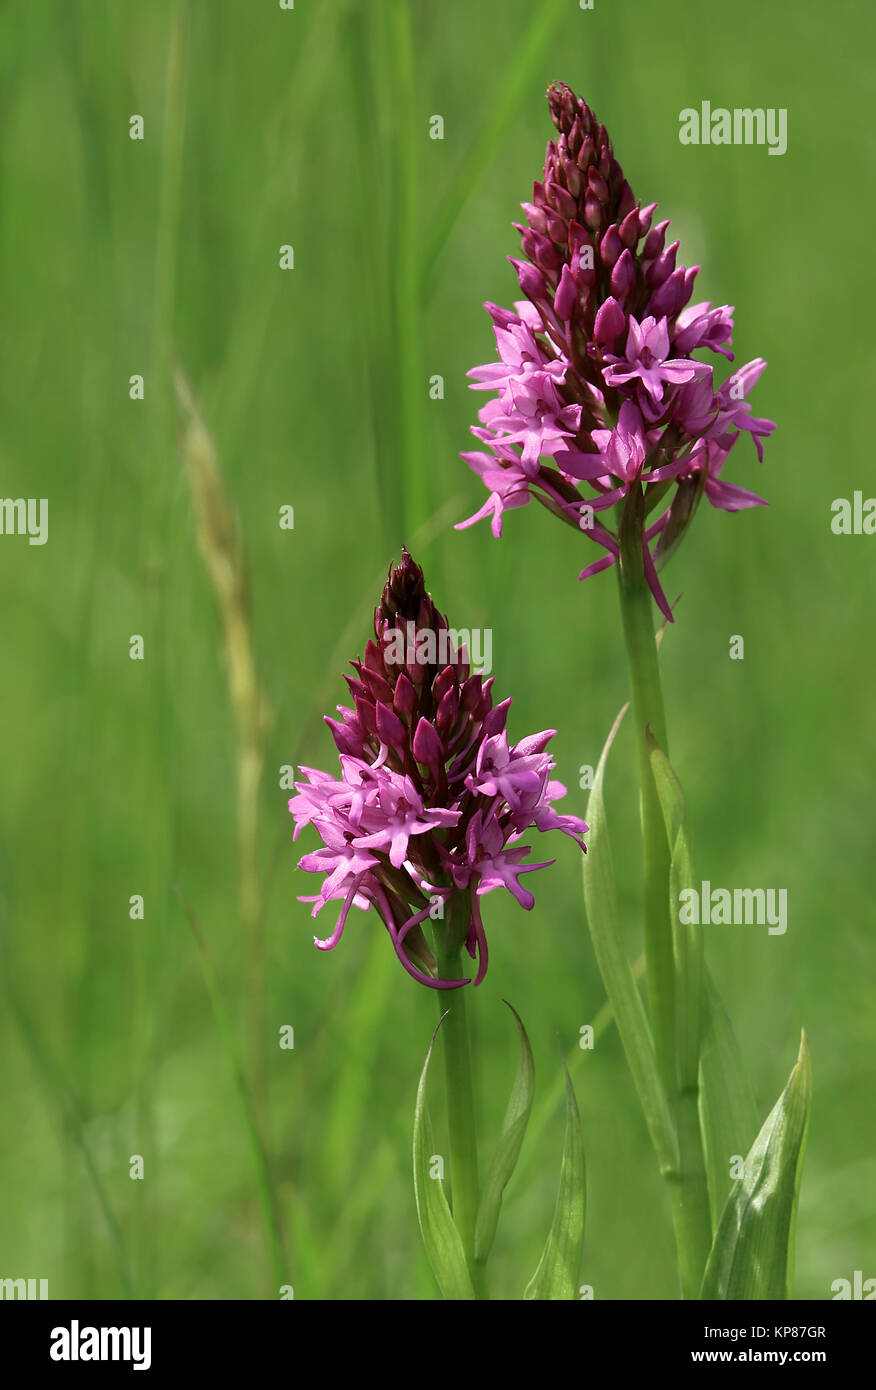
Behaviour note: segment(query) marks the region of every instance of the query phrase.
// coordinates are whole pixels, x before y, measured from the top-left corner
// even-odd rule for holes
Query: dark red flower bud
[[[648,305],[648,313],[659,319],[664,316],[671,317],[677,314],[689,298],[689,291],[685,296],[685,270],[680,266],[672,273],[650,298]]]
[[[600,201],[592,192],[588,192],[585,199],[584,216],[584,222],[592,231],[599,231],[603,227],[605,219],[603,206]]]
[[[625,327],[626,323],[626,317],[623,311],[613,297],[608,297],[600,307],[595,317],[593,334],[594,340],[601,347],[612,347]]]
[[[621,302],[625,300],[636,281],[636,270],[634,261],[629,249],[625,249],[614,268],[610,279],[612,294]]]
[[[524,295],[536,303],[547,299],[547,293],[543,275],[531,263],[524,261],[519,261],[509,257],[518,277],[519,282]]]
[[[640,229],[640,214],[639,209],[633,209],[623,220],[618,228],[620,239],[624,246],[631,250],[635,249],[641,234]]]
[[[559,319],[563,321],[570,319],[579,299],[579,293],[578,289],[568,265],[564,264],[554,301],[554,309]]]
[[[662,253],[665,243],[665,235],[670,221],[666,220],[657,225],[648,235],[642,253],[643,259],[647,261],[654,260]]]
[[[615,225],[611,225],[607,230],[600,243],[600,257],[604,265],[609,269],[613,268],[624,248],[618,229]]]
[[[415,688],[406,673],[402,671],[397,680],[393,700],[394,709],[401,716],[407,718],[413,714],[417,706],[417,694]]]
[[[603,206],[607,204],[608,200],[608,188],[604,178],[596,168],[591,167],[588,176],[588,183],[590,192],[596,197]]]
[[[665,282],[676,268],[676,257],[680,242],[676,241],[661,254],[647,271],[646,279],[649,286],[655,289]]]

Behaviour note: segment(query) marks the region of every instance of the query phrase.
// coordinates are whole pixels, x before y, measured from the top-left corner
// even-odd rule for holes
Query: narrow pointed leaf
[[[494,1238],[505,1188],[516,1166],[531,1111],[534,1092],[534,1063],[530,1045],[522,1020],[510,1004],[520,1035],[520,1060],[505,1115],[499,1143],[487,1176],[478,1212],[475,1235],[475,1259],[484,1262],[489,1255]]]
[[[784,1090],[761,1129],[745,1160],[743,1176],[734,1183],[721,1216],[704,1276],[700,1297],[705,1300],[784,1300],[789,1297],[793,1266],[794,1231],[801,1170],[808,1127],[812,1084],[811,1063],[807,1041],[803,1033],[798,1058]]]
[[[626,709],[626,704],[619,714],[606,741],[597,769],[586,816],[589,827],[588,853],[584,862],[584,897],[589,928],[596,958],[659,1163],[662,1172],[677,1171],[679,1162],[676,1135],[665,1091],[657,1068],[651,1035],[644,1007],[626,953],[619,925],[614,874],[604,806],[603,785],[607,757]]]
[[[414,1186],[418,1218],[426,1253],[443,1297],[450,1300],[471,1300],[475,1297],[460,1235],[454,1223],[444,1192],[441,1180],[430,1176],[429,1167],[433,1149],[432,1133],[426,1105],[426,1078],[440,1020],[429,1046],[419,1082],[415,1107],[413,1141],[413,1164]]]
[[[566,1127],[559,1190],[551,1229],[539,1264],[525,1291],[525,1298],[529,1300],[574,1300],[578,1295],[586,1216],[586,1185],[585,1160],[580,1120],[574,1090],[566,1068]]]
[[[700,1057],[699,1107],[700,1127],[706,1164],[713,1232],[716,1228],[733,1181],[729,1173],[732,1157],[747,1154],[758,1132],[758,1115],[753,1095],[732,1024],[710,977],[706,971],[706,1004],[704,1028]]]
[[[704,953],[703,932],[700,925],[680,922],[681,893],[694,887],[694,876],[683,791],[673,768],[649,731],[648,736],[651,766],[664,819],[671,858],[670,875],[670,917],[673,935],[673,949],[676,971],[676,1049],[679,1084],[682,1091],[696,1091],[704,1009]]]

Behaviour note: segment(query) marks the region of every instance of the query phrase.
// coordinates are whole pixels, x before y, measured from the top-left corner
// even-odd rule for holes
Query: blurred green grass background
[[[483,301],[515,299],[513,221],[544,160],[547,82],[566,79],[605,121],[635,193],[673,219],[685,264],[702,264],[696,296],[736,304],[736,359],[768,358],[754,407],[780,424],[762,467],[743,440],[729,476],[769,497],[770,509],[733,517],[704,510],[665,578],[680,618],[661,649],[674,761],[688,793],[699,872],[716,884],[789,888],[789,932],[716,927],[706,945],[765,1114],[786,1080],[804,1025],[813,1050],[815,1097],[797,1237],[797,1295],[825,1299],[835,1278],[876,1274],[873,613],[875,540],[830,533],[831,499],[874,492],[870,440],[873,171],[872,13],[848,2],[789,10],[780,0],[578,7],[576,0],[346,3],[154,0],[149,6],[37,0],[0,9],[0,458],[4,495],[49,498],[49,543],[0,540],[2,709],[0,1276],[48,1277],[51,1297],[276,1298],[280,1271],[300,1299],[427,1299],[437,1296],[417,1232],[410,1173],[410,1116],[436,1001],[401,972],[380,923],[357,913],[334,954],[316,953],[279,772],[285,764],[331,765],[334,747],[318,716],[344,697],[338,639],[360,652],[387,565],[406,541],[455,626],[491,627],[497,695],[513,694],[512,734],[550,727],[570,810],[585,811],[578,767],[593,763],[627,688],[613,575],[576,582],[595,551],[537,507],[509,516],[501,544],[485,529],[451,530],[484,496],[459,458],[479,404],[463,374],[494,351]],[[528,1024],[542,1098],[603,998],[583,918],[578,857],[564,840],[529,916],[496,893],[487,900],[491,972],[471,1001],[485,1148],[497,1133],[517,1055],[508,997]],[[248,559],[255,659],[274,717],[265,752],[258,841],[267,965],[264,999],[247,1000],[247,941],[239,908],[234,736],[216,607],[196,545],[172,374],[184,369],[213,437]],[[586,1277],[599,1299],[676,1296],[669,1214],[615,1032],[609,1027],[574,1072],[590,1166]],[[199,920],[241,1057],[248,1009],[261,1010],[268,1061],[264,1123],[287,1254],[272,1261],[248,1134],[184,903]],[[539,1257],[556,1191],[563,1116],[557,1106],[508,1193],[493,1260],[495,1295],[518,1298]],[[787,107],[789,149],[681,147],[677,113],[706,98],[714,105]],[[640,950],[634,749],[627,729],[617,746],[607,802],[631,955]],[[728,659],[730,635],[745,636],[745,661]],[[129,660],[130,635],[144,636],[145,660]],[[127,395],[133,373],[145,375],[145,400]],[[144,895],[145,920],[130,920],[130,895]],[[444,141],[428,139],[431,115],[444,116]],[[280,506],[294,506],[294,532],[279,529]],[[133,113],[145,118],[145,140],[128,139]],[[295,270],[279,270],[281,245],[294,246]],[[144,1180],[128,1177],[132,1154],[143,1155]],[[429,399],[432,375],[444,376],[444,399]],[[294,1027],[294,1050],[278,1047],[283,1025]]]

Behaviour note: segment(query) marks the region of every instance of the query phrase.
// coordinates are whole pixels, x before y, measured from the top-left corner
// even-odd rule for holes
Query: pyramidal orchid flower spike
[[[532,202],[522,203],[527,223],[519,226],[524,259],[512,259],[524,297],[510,311],[489,303],[500,360],[470,370],[474,390],[494,392],[471,432],[484,448],[461,455],[489,490],[488,500],[459,529],[489,517],[494,536],[501,536],[504,511],[525,506],[533,496],[566,523],[582,531],[606,553],[580,572],[583,579],[617,563],[622,551],[620,523],[612,520],[611,509],[622,510],[633,493],[644,493],[637,538],[649,587],[666,618],[673,618],[656,572],[684,535],[703,493],[714,507],[730,512],[766,503],[757,495],[722,478],[723,465],[743,432],[752,436],[759,459],[774,422],[754,416],[747,398],[767,364],[756,358],[717,384],[714,361],[697,359],[700,352],[732,361],[733,307],[690,302],[698,269],[676,265],[678,241],[666,246],[667,221],[651,226],[657,205],[637,202],[613,152],[608,135],[588,107],[564,84],[553,84],[547,97],[558,136],[548,143],[543,180],[534,184]]]
[[[762,499],[722,477],[727,459],[743,433],[751,435],[759,459],[773,423],[753,416],[748,399],[766,364],[759,358],[716,380],[721,357],[732,362],[733,309],[691,302],[696,270],[676,265],[678,243],[666,247],[666,221],[652,226],[655,207],[636,202],[602,125],[565,84],[555,84],[547,95],[558,137],[548,145],[543,182],[536,183],[521,231],[524,259],[513,261],[524,297],[509,310],[490,305],[500,360],[471,370],[474,389],[492,393],[472,432],[484,448],[464,456],[489,490],[487,502],[462,527],[487,516],[499,537],[505,511],[525,506],[532,497],[597,543],[605,552],[582,571],[582,578],[614,565],[632,697],[615,722],[598,764],[591,789],[585,907],[595,955],[663,1178],[674,1224],[679,1290],[684,1299],[784,1299],[790,1297],[795,1212],[811,1095],[811,1071],[805,1033],[787,1086],[761,1125],[733,1031],[707,969],[700,915],[681,907],[700,895],[681,780],[671,763],[655,628],[655,605],[672,620],[657,571],[682,539],[703,495],[725,512],[763,504]],[[608,754],[628,706],[637,748],[642,862],[642,922],[648,1009],[646,1018],[618,920],[603,789]],[[727,1170],[727,1154],[744,1156],[741,1173]]]
[[[384,923],[402,965],[419,983],[446,991],[470,983],[470,978],[442,978],[422,926],[431,917],[437,933],[459,932],[470,957],[478,962],[474,984],[482,982],[489,958],[479,899],[496,888],[506,888],[526,910],[535,902],[522,877],[550,864],[525,862],[531,845],[520,843],[530,831],[562,830],[584,849],[585,822],[552,809],[567,789],[550,775],[555,765],[546,748],[555,731],[543,731],[511,744],[505,728],[511,700],[493,704],[492,681],[472,672],[465,648],[455,648],[453,634],[426,591],[422,572],[405,550],[400,564],[390,571],[374,620],[374,634],[348,680],[353,707],[339,706],[340,719],[326,718],[340,755],[337,775],[306,767],[289,803],[297,836],[312,824],[323,845],[302,857],[299,867],[324,877],[317,895],[300,899],[312,903],[314,917],[331,902],[342,904],[332,932],[314,943],[321,950],[331,950],[340,942],[351,907],[375,910]]]

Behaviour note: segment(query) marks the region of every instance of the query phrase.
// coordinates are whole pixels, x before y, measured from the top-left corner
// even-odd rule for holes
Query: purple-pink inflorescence
[[[586,825],[577,816],[556,813],[551,804],[567,792],[550,774],[555,764],[545,749],[554,731],[540,732],[510,746],[505,726],[511,699],[493,705],[490,680],[471,673],[467,653],[452,646],[449,627],[426,592],[422,572],[405,550],[400,565],[391,570],[374,621],[375,635],[348,681],[354,706],[339,708],[340,720],[326,719],[340,754],[339,776],[306,767],[288,806],[295,820],[295,838],[310,823],[320,835],[323,846],[299,860],[301,868],[324,876],[318,895],[301,899],[312,903],[314,916],[331,900],[342,904],[334,930],[326,939],[315,938],[316,947],[327,951],[339,942],[351,907],[377,908],[404,968],[418,981],[442,990],[468,984],[469,979],[442,979],[421,925],[432,917],[435,933],[446,930],[445,914],[468,924],[465,945],[478,964],[475,985],[483,979],[489,958],[478,899],[496,887],[505,886],[525,909],[535,902],[520,876],[548,865],[523,863],[531,847],[519,843],[528,830],[562,830],[582,846]]]
[[[689,303],[697,270],[676,266],[678,242],[665,246],[668,221],[651,226],[656,203],[643,208],[634,198],[603,126],[565,84],[554,84],[547,95],[558,138],[548,144],[543,182],[535,182],[532,202],[522,204],[528,224],[520,227],[525,260],[512,260],[525,298],[510,311],[489,303],[500,360],[470,370],[474,388],[497,393],[478,414],[482,424],[471,431],[486,448],[462,455],[490,491],[486,503],[459,528],[490,516],[494,536],[501,536],[503,512],[526,505],[532,496],[607,552],[581,572],[582,579],[614,564],[620,556],[619,531],[609,512],[635,488],[644,489],[644,513],[655,517],[642,530],[643,571],[666,618],[673,616],[657,577],[657,567],[679,541],[703,493],[714,506],[728,511],[764,504],[759,496],[721,478],[725,461],[743,431],[752,435],[760,459],[763,439],[776,427],[771,421],[753,417],[747,398],[766,364],[755,358],[717,386],[712,365],[692,357],[703,349],[732,360],[733,307]]]

